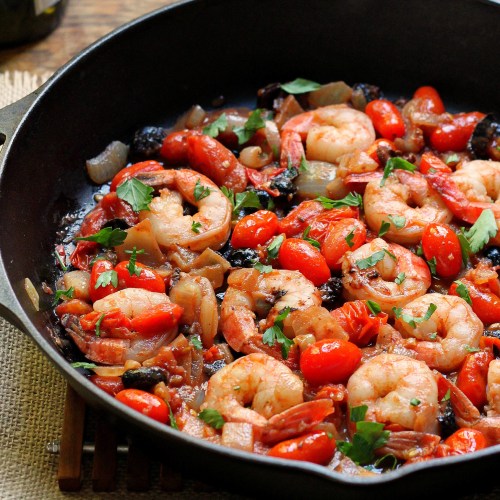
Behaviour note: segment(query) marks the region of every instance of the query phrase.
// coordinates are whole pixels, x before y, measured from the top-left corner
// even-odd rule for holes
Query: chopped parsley
[[[436,257],[433,257],[433,258],[427,261],[428,266],[432,275],[435,276],[436,276],[436,270],[437,262]]]
[[[385,235],[388,231],[390,228],[390,223],[386,221],[382,221],[378,234],[379,237],[381,237]]]
[[[365,259],[361,259],[356,262],[357,267],[362,270],[367,269],[373,266],[384,258],[386,254],[392,259],[396,261],[396,256],[385,249],[378,251],[373,254]]]
[[[345,240],[350,249],[351,248],[354,246],[354,240],[353,242],[354,237],[355,227],[353,227],[350,232],[349,232],[345,238]]]
[[[366,300],[366,304],[372,314],[377,315],[381,312],[381,308],[379,304],[375,302],[370,300]]]
[[[260,201],[256,192],[254,191],[245,191],[241,193],[237,193],[236,196],[233,191],[222,185],[221,190],[223,193],[229,200],[233,206],[233,216],[237,215],[241,209],[246,208],[255,208],[259,209],[262,208]]]
[[[189,341],[193,346],[196,350],[202,350],[203,348],[203,346],[200,338],[198,335],[194,335],[190,337],[189,336]]]
[[[386,180],[393,171],[397,169],[404,170],[411,172],[415,171],[417,167],[411,163],[404,159],[399,157],[395,157],[389,159],[386,164],[384,170],[382,179],[379,186],[383,187]]]
[[[207,135],[213,138],[217,137],[217,136],[227,128],[228,124],[226,113],[222,113],[215,121],[203,128],[203,134]]]
[[[74,287],[70,287],[69,289],[65,290],[56,290],[55,294],[54,295],[54,299],[52,305],[54,306],[63,298],[61,297],[65,297],[68,299],[72,299],[74,295]]]
[[[102,322],[105,316],[104,312],[99,318],[96,323],[95,328],[95,333],[96,337],[100,337],[101,333],[100,328]]]
[[[365,417],[368,407],[367,405],[359,405],[361,406],[354,407],[350,407],[350,420],[353,422],[363,421]]]
[[[428,308],[424,316],[422,317],[415,317],[408,314],[402,312],[402,308],[393,307],[393,311],[397,319],[403,319],[401,320],[408,324],[413,328],[416,328],[416,323],[422,323],[430,318],[437,308],[435,304],[431,303]]]
[[[209,187],[201,185],[200,180],[198,179],[195,185],[194,192],[194,196],[195,200],[199,201],[204,198],[209,196],[210,192],[211,192]]]
[[[472,301],[469,293],[467,288],[465,284],[458,280],[457,280],[453,282],[457,285],[456,290],[457,294],[463,299],[471,306],[472,306]]]
[[[105,287],[111,284],[113,286],[116,288],[118,285],[118,276],[117,272],[113,270],[109,270],[104,272],[99,275],[96,281],[94,288],[97,289],[100,287]]]
[[[68,267],[65,263],[65,258],[66,256],[64,252],[64,258],[57,250],[54,252],[57,261],[59,265],[63,271],[67,271]]]
[[[401,285],[404,281],[406,278],[406,276],[404,272],[400,272],[395,279],[395,283],[399,285]]]
[[[470,244],[465,235],[465,229],[461,228],[459,233],[457,234],[461,248],[462,260],[464,266],[467,266],[468,261],[471,250]]]
[[[136,250],[138,249],[134,246],[132,250],[127,250],[124,252],[132,254],[130,256],[129,262],[126,267],[128,271],[130,276],[131,276],[135,275],[139,277],[141,274],[142,270],[140,267],[136,266],[137,256],[139,254],[144,254],[145,250],[144,249]]]
[[[441,400],[441,402],[445,402],[449,400],[450,400],[451,394],[451,392],[449,388],[444,396]]]
[[[268,259],[276,259],[278,256],[280,248],[285,239],[285,235],[279,235],[274,238],[267,248],[267,253]]]
[[[259,109],[255,109],[250,115],[248,119],[245,123],[243,127],[236,127],[232,130],[238,138],[238,142],[240,145],[246,143],[252,138],[256,131],[260,129],[265,127],[265,121],[261,114],[266,110]]]
[[[492,209],[487,209],[482,211],[482,213],[473,225],[465,235],[469,243],[471,252],[475,254],[481,250],[488,242],[492,237],[496,236],[498,230],[495,218]]]
[[[311,227],[309,226],[307,226],[303,233],[302,238],[302,239],[306,241],[319,250],[321,247],[320,243],[316,240],[308,237]]]
[[[215,409],[208,408],[203,410],[198,414],[198,418],[202,420],[212,427],[216,429],[220,429],[224,426],[225,421],[222,415]]]
[[[464,348],[467,352],[472,353],[479,352],[480,350],[480,349],[476,347],[472,347],[468,345],[465,345]]]
[[[421,401],[420,400],[416,398],[412,398],[410,401],[410,405],[415,406],[416,406],[420,405]]]
[[[203,225],[199,222],[193,221],[191,227],[191,231],[198,234],[200,233],[200,229],[202,226]]]
[[[253,267],[260,272],[260,273],[265,274],[269,273],[273,271],[273,269],[271,265],[265,265],[258,261],[254,263]]]
[[[143,210],[149,210],[149,205],[153,198],[152,194],[155,190],[151,187],[134,178],[131,178],[122,183],[117,189],[116,192],[118,197],[128,202],[136,212]]]
[[[109,248],[120,245],[124,242],[127,236],[127,232],[123,230],[119,229],[114,229],[110,227],[105,227],[98,232],[92,235],[85,237],[76,237],[75,240],[84,241],[88,241],[95,242],[107,248]]]
[[[294,80],[281,85],[281,88],[290,94],[299,94],[306,93],[312,91],[317,90],[322,87],[320,84],[306,79],[298,78]]]
[[[388,217],[391,222],[395,227],[397,229],[401,229],[405,227],[406,223],[406,219],[404,216],[394,215],[389,215]]]
[[[309,170],[309,165],[304,155],[303,157],[302,155],[299,167],[299,172],[303,173],[304,172],[308,172]]]
[[[167,402],[166,401],[169,411],[169,419],[170,427],[174,429],[179,430],[179,428],[175,419],[173,412],[169,403]]]
[[[363,201],[362,196],[357,193],[350,193],[345,197],[338,200],[333,200],[329,198],[325,197],[319,197],[315,200],[320,202],[324,208],[329,209],[338,208],[347,206],[358,207],[362,207]]]
[[[92,370],[96,368],[97,366],[96,364],[87,362],[74,362],[70,365],[74,368],[82,368]]]
[[[451,154],[446,158],[445,162],[447,165],[452,164],[458,163],[460,159],[458,155],[456,154]]]
[[[283,330],[283,321],[288,315],[292,310],[288,306],[281,310],[279,314],[274,321],[274,325],[266,330],[263,335],[262,339],[263,343],[270,346],[274,346],[276,342],[281,344],[281,350],[283,358],[286,359],[288,358],[289,351],[292,345],[293,345],[293,341],[289,339],[284,335]]]

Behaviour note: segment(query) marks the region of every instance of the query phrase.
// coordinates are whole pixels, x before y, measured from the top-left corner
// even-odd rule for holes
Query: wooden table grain
[[[59,27],[44,39],[12,48],[0,49],[0,72],[7,71],[27,71],[39,75],[52,73],[89,45],[114,29],[144,14],[175,2],[174,0],[69,0],[64,17]]]

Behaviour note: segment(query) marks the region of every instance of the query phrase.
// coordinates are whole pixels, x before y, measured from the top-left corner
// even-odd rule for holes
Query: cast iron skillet
[[[23,279],[29,277],[39,290],[42,281],[50,278],[53,261],[53,250],[60,219],[69,211],[83,207],[90,198],[93,189],[84,173],[84,160],[96,155],[113,139],[129,140],[138,127],[154,124],[171,124],[175,117],[195,102],[208,107],[213,98],[222,94],[230,105],[254,102],[255,90],[270,82],[291,80],[299,76],[322,82],[340,80],[378,84],[389,95],[410,95],[418,85],[429,84],[438,88],[449,110],[500,110],[500,65],[497,58],[500,7],[492,2],[472,0],[280,0],[194,0],[167,7],[131,23],[100,40],[61,69],[43,88],[0,113],[0,142],[5,142],[0,157],[0,312],[30,336],[78,392],[90,403],[105,410],[153,443],[162,454],[219,483],[269,495],[314,496],[341,494],[347,499],[362,495],[381,496],[403,492],[407,496],[449,487],[476,488],[489,477],[498,461],[499,446],[468,456],[419,464],[374,478],[348,477],[311,464],[277,460],[210,445],[150,420],[109,398],[73,369],[51,340],[54,322],[47,299],[42,300],[42,312],[36,313],[22,288]]]

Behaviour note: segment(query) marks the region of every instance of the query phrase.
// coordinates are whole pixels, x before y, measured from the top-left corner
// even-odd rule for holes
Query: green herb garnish
[[[387,255],[392,259],[396,261],[396,256],[384,248],[383,250],[378,251],[373,254],[365,259],[361,259],[356,262],[357,267],[361,270],[367,269],[373,266],[380,261]]]
[[[401,285],[404,281],[406,278],[406,276],[404,272],[400,272],[395,279],[395,283],[399,285]]]
[[[316,240],[311,238],[308,236],[310,232],[311,228],[310,226],[307,226],[303,233],[302,238],[302,239],[306,241],[312,245],[319,250],[321,247],[320,243]]]
[[[445,402],[449,400],[450,400],[451,394],[451,392],[449,388],[444,396],[441,400],[441,402]]]
[[[151,187],[134,178],[131,178],[122,183],[117,189],[116,192],[118,197],[130,203],[134,211],[149,210],[149,205],[153,198],[154,189]]]
[[[379,186],[383,187],[386,180],[393,171],[397,169],[404,170],[411,172],[415,171],[417,167],[411,163],[399,157],[395,157],[389,159],[386,164],[384,170],[382,179]]]
[[[303,173],[304,172],[308,172],[309,170],[309,166],[305,156],[302,156],[301,159],[299,167],[299,171]]]
[[[370,300],[366,300],[366,304],[372,314],[377,315],[381,312],[381,308],[379,304],[375,302]]]
[[[350,249],[351,248],[354,246],[354,240],[353,242],[354,237],[355,227],[353,227],[350,232],[349,232],[345,238],[345,240]]]
[[[208,186],[204,186],[201,184],[199,179],[198,179],[195,185],[194,192],[194,196],[195,200],[199,201],[204,198],[209,196],[210,192],[211,192],[209,187]]]
[[[227,128],[228,125],[226,113],[222,113],[215,121],[203,128],[203,134],[207,135],[214,138],[216,137]]]
[[[337,200],[333,200],[329,198],[325,197],[319,197],[315,199],[322,204],[324,208],[329,209],[338,208],[347,206],[358,207],[362,207],[363,201],[362,196],[357,193],[350,193],[342,199]]]
[[[127,250],[124,252],[132,254],[130,256],[129,262],[126,267],[128,271],[130,276],[131,276],[135,275],[139,277],[141,274],[142,270],[140,267],[136,266],[137,259],[137,255],[140,254],[144,254],[145,250],[144,249],[136,250],[138,249],[134,246],[132,250]]]
[[[469,293],[467,288],[465,284],[458,280],[457,280],[453,282],[457,285],[456,290],[457,294],[463,299],[471,306],[472,306],[472,301]]]
[[[95,333],[96,337],[100,337],[101,333],[100,328],[102,322],[105,316],[104,312],[99,318],[96,323],[95,328]]]
[[[435,304],[431,303],[428,308],[424,316],[422,317],[414,317],[408,314],[402,312],[402,308],[393,307],[393,311],[397,319],[402,319],[405,323],[409,324],[412,328],[416,328],[416,324],[426,321],[430,318],[437,308]]]
[[[312,91],[317,90],[322,87],[320,84],[306,79],[298,78],[293,81],[285,83],[286,84],[281,84],[281,88],[290,94],[299,94],[306,93]]]
[[[233,216],[237,215],[241,209],[246,208],[262,208],[260,201],[257,194],[253,191],[245,191],[241,193],[237,193],[236,196],[233,191],[222,185],[221,190],[223,193],[229,200],[233,206]]]
[[[472,347],[468,345],[465,345],[464,348],[467,352],[472,353],[478,352],[481,350],[477,347]]]
[[[361,406],[354,407],[350,407],[349,412],[350,410],[350,420],[353,422],[363,421],[365,417],[368,407],[367,405],[359,405]]]
[[[420,400],[416,398],[412,398],[410,401],[410,405],[415,406],[416,406],[420,405],[421,401]]]
[[[65,256],[64,254],[64,259],[57,250],[54,252],[57,261],[63,271],[67,271],[68,267],[65,263],[64,260],[65,260]]]
[[[198,234],[200,233],[200,229],[202,226],[202,224],[198,222],[194,221],[193,220],[191,227],[191,231]]]
[[[198,418],[202,420],[211,426],[216,429],[220,429],[224,426],[225,421],[222,415],[215,409],[208,408],[203,410],[198,414]]]
[[[175,419],[173,412],[169,403],[167,402],[166,401],[169,411],[169,419],[170,427],[174,429],[179,430],[179,428]]]
[[[279,253],[280,248],[285,239],[285,235],[279,235],[274,238],[267,248],[267,257],[272,260],[277,258]]]
[[[283,321],[288,315],[291,311],[291,310],[288,306],[281,310],[281,311],[274,321],[274,325],[266,330],[263,335],[262,339],[263,343],[270,346],[274,346],[276,342],[281,344],[281,349],[283,358],[286,359],[288,358],[289,351],[292,345],[293,345],[293,341],[289,339],[284,335],[283,330]]]
[[[105,227],[98,232],[92,235],[85,237],[76,237],[75,240],[84,241],[88,241],[95,242],[107,248],[109,248],[120,245],[124,242],[127,236],[127,232],[120,229],[113,229],[110,227]]]
[[[405,227],[406,223],[406,219],[404,216],[394,215],[389,215],[388,217],[391,222],[396,228],[397,229],[401,229]]]
[[[113,270],[102,272],[98,277],[94,288],[96,289],[100,287],[105,287],[111,284],[113,286],[116,288],[118,285],[118,276],[117,272]]]
[[[253,264],[253,266],[254,268],[260,272],[260,273],[265,274],[269,273],[273,271],[273,269],[271,265],[265,265],[258,261]]]
[[[492,237],[496,236],[498,230],[495,218],[492,209],[487,209],[482,211],[482,213],[473,225],[465,235],[469,243],[471,252],[475,254],[481,250],[488,242]]]
[[[252,138],[256,131],[260,129],[265,127],[265,121],[261,114],[266,111],[261,109],[255,109],[250,115],[248,119],[245,123],[243,127],[234,127],[233,132],[238,136],[238,142],[240,145],[246,143]]]
[[[433,258],[427,261],[428,266],[432,275],[435,276],[436,276],[436,270],[437,262],[436,257],[433,257]]]
[[[390,228],[390,223],[386,221],[382,221],[378,234],[379,237],[381,237],[385,235],[388,231]]]
[[[71,363],[71,366],[75,368],[82,368],[92,370],[96,368],[97,366],[96,364],[87,362],[75,362]]]
[[[189,337],[189,341],[193,346],[196,350],[202,350],[203,348],[203,346],[200,337],[196,335],[192,335],[194,336]]]
[[[70,287],[69,289],[65,290],[56,290],[56,291],[54,295],[54,299],[52,304],[53,306],[57,305],[57,304],[62,297],[66,297],[68,299],[72,299],[74,295],[74,287]]]

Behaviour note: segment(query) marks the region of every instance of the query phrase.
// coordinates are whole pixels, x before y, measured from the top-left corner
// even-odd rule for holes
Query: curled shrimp
[[[425,294],[431,283],[431,276],[427,264],[419,257],[400,245],[385,242],[382,238],[377,238],[352,252],[345,253],[342,264],[342,281],[344,288],[344,295],[349,300],[371,300],[377,302],[385,313],[392,313],[392,307],[403,305],[420,296]],[[372,266],[367,259],[377,260]]]
[[[379,231],[383,222],[389,223],[390,227],[385,235],[388,240],[401,244],[408,245],[415,244],[421,241],[422,236],[425,226],[430,223],[448,223],[452,217],[452,213],[446,206],[441,198],[430,186],[425,178],[421,174],[399,171],[388,179],[382,187],[379,180],[370,181],[366,187],[363,199],[365,210],[366,221],[373,231]],[[399,217],[399,223],[395,225],[393,217]]]
[[[419,341],[415,347],[417,358],[427,363],[429,367],[444,371],[451,371],[458,368],[468,354],[468,350],[477,348],[483,332],[483,324],[464,299],[457,296],[435,293],[422,296],[408,303],[402,309],[394,326],[407,338],[415,338]],[[423,320],[432,303],[437,307],[428,319]],[[418,319],[413,325],[405,321],[405,314]]]
[[[243,422],[251,424],[261,440],[267,442],[278,441],[294,435],[300,434],[320,422],[333,411],[332,401],[325,399],[303,403],[303,382],[288,367],[272,357],[261,353],[253,353],[240,358],[216,372],[209,380],[205,400],[200,409],[216,409],[227,422]]]
[[[231,220],[232,208],[230,202],[218,187],[207,177],[195,171],[186,169],[166,170],[144,173],[136,178],[149,185],[162,186],[159,197],[154,197],[149,206],[149,210],[140,211],[140,220],[150,219],[152,230],[159,245],[165,249],[170,249],[177,245],[195,251],[202,251],[207,248],[220,249],[228,239],[231,227]],[[183,214],[183,200],[198,208],[198,212],[192,216]]]
[[[316,287],[298,271],[280,270],[274,270],[269,273],[261,273],[255,269],[244,268],[233,271],[228,278],[228,287],[221,306],[220,323],[222,332],[229,345],[237,351],[245,353],[254,352],[254,340],[261,337],[261,332],[266,328],[273,325],[276,317],[286,306],[294,310],[303,310],[313,306],[319,306],[322,301]],[[256,314],[261,317],[265,317],[259,327],[256,323]]]
[[[342,104],[322,107],[295,116],[286,122],[282,129],[282,147],[280,159],[281,167],[288,167],[290,162],[295,168],[299,167],[303,157],[308,159],[336,163],[342,155],[353,152],[358,149],[365,150],[375,141],[375,132],[370,118],[365,114]],[[306,155],[301,141],[306,141]]]
[[[365,420],[374,421],[386,424],[398,424],[408,430],[437,434],[438,427],[437,417],[438,413],[438,390],[437,383],[432,372],[425,363],[405,356],[394,354],[382,354],[371,359],[359,367],[350,378],[347,385],[348,401],[351,407],[366,405],[368,409],[365,416]]]

